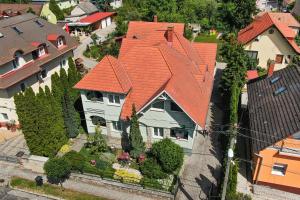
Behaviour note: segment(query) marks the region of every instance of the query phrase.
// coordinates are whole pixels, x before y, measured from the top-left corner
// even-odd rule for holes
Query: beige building
[[[260,16],[255,18],[254,22],[245,28],[240,31],[238,35],[238,41],[245,45],[244,47],[249,56],[257,60],[260,67],[267,68],[269,60],[274,60],[276,64],[275,65],[275,71],[286,67],[290,62],[293,56],[300,54],[300,49],[296,43],[295,38],[299,32],[300,25],[294,18],[290,13],[265,13]]]
[[[68,58],[73,56],[73,49],[77,47],[77,42],[73,39],[62,29],[32,14],[25,14],[16,17],[12,17],[6,20],[0,21],[0,126],[5,127],[9,121],[18,123],[18,118],[16,114],[15,106],[13,97],[16,93],[24,91],[28,87],[32,87],[36,93],[40,87],[51,86],[51,75],[63,68],[68,69]]]

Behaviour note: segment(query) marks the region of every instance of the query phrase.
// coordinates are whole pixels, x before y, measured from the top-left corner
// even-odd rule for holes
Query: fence
[[[150,187],[146,184],[145,186],[145,180],[142,180],[142,184],[138,184],[127,182],[122,181],[122,179],[114,179],[103,176],[85,173],[81,174],[76,173],[72,173],[70,178],[76,179],[80,179],[81,181],[96,184],[101,185],[105,187],[109,187],[111,189],[115,189],[119,190],[123,192],[129,192],[129,193],[133,192],[138,194],[142,194],[147,197],[151,197],[155,199],[175,199],[178,184],[173,185],[172,190],[170,191],[166,191],[158,189],[155,189],[155,185],[154,187]]]

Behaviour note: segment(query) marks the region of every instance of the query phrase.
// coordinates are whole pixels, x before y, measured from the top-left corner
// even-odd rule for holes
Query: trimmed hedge
[[[168,176],[162,170],[161,166],[152,158],[148,158],[140,167],[140,169],[143,175],[149,178],[153,178],[158,179],[166,178]]]

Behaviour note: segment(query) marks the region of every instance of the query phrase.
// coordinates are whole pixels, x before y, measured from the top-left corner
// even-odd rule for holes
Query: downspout
[[[259,165],[257,171],[256,176],[254,180],[254,184],[257,184],[257,182],[259,175],[262,163],[263,159],[263,157],[256,153],[254,155],[258,157],[259,162],[256,162],[260,164]]]

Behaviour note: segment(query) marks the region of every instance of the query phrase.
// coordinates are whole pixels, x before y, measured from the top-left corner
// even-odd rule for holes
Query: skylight
[[[43,27],[44,26],[40,21],[36,20],[35,19],[35,23],[40,27]]]
[[[11,28],[15,31],[19,34],[23,33],[21,30],[16,27],[13,27]]]
[[[286,88],[282,86],[283,87],[278,88],[274,93],[275,97],[276,96],[280,94],[286,90]]]
[[[279,76],[277,77],[276,77],[272,79],[271,79],[270,83],[273,84],[277,82],[281,77]]]

